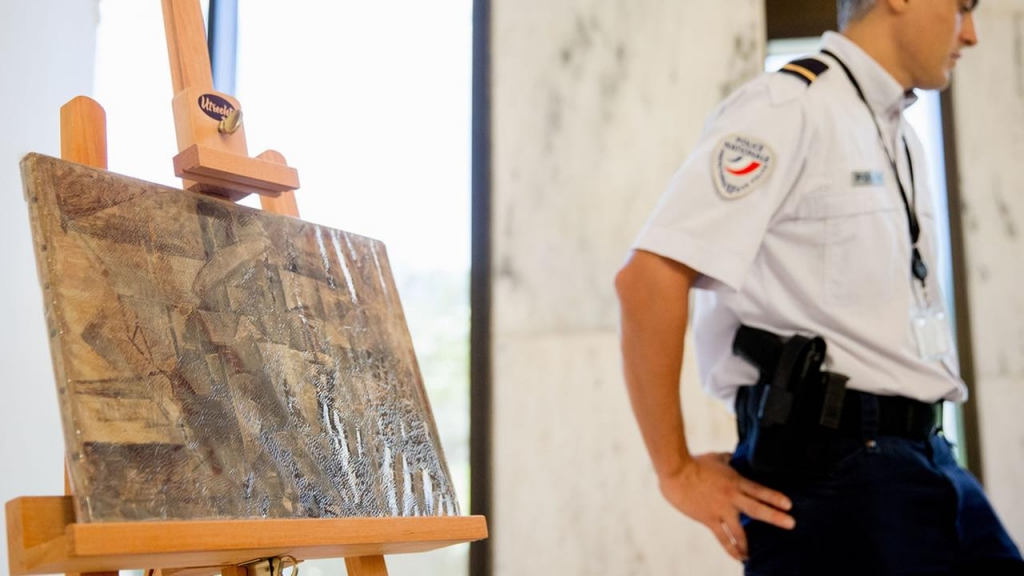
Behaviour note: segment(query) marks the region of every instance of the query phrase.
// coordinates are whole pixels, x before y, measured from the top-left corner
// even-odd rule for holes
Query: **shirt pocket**
[[[851,188],[807,197],[799,209],[802,218],[816,221],[817,238],[813,240],[820,244],[822,257],[822,287],[823,303],[828,306],[869,308],[896,296],[900,286],[908,277],[910,264],[909,233],[904,206],[897,193],[881,186]]]

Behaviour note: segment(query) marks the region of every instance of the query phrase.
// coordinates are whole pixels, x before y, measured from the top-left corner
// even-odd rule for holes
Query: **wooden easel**
[[[23,497],[7,502],[6,511],[10,572],[12,576],[59,573],[113,576],[123,569],[159,569],[163,576],[196,576],[219,573],[223,576],[280,576],[279,570],[265,568],[289,556],[296,561],[344,557],[349,576],[387,576],[384,555],[421,552],[487,538],[486,520],[481,516],[451,517],[247,520],[103,523],[76,523],[69,483],[65,480],[66,497]],[[256,192],[265,211],[299,217],[293,190],[298,187],[298,176],[279,153],[271,150],[254,157],[248,157],[239,103],[234,97],[214,91],[199,0],[162,0],[174,92],[173,104],[179,153],[174,159],[175,174],[183,178],[187,190],[235,200]],[[79,96],[61,108],[61,158],[106,170],[107,163],[105,111],[94,100]]]

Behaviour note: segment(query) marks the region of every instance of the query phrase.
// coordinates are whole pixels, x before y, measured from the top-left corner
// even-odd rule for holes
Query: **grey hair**
[[[875,5],[877,0],[837,0],[838,22],[840,30],[844,29],[848,24],[859,19],[868,13]]]

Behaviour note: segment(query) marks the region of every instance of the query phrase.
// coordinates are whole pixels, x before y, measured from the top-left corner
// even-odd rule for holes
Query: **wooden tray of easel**
[[[7,503],[6,512],[10,574],[14,576],[57,573],[111,575],[122,569],[161,570],[165,576],[221,573],[225,576],[276,576],[273,559],[290,557],[296,561],[344,557],[350,576],[386,576],[385,555],[422,552],[487,538],[486,520],[482,516],[450,517],[233,520],[76,523],[72,496],[18,498]],[[269,151],[249,158],[239,111],[216,123],[192,104],[204,94],[213,94],[238,111],[242,109],[234,97],[214,91],[199,0],[162,0],[175,97],[174,110],[179,152],[174,161],[175,173],[184,179],[186,189],[236,200],[252,193],[259,194],[263,211],[299,217],[293,191],[298,187],[298,175],[277,151]],[[105,113],[95,101],[80,96],[61,108],[61,155],[65,160],[107,169]]]
[[[222,573],[235,576],[237,567],[261,559],[290,556],[301,560],[345,557],[349,575],[386,575],[384,555],[423,552],[486,538],[487,532],[484,517],[359,518],[279,520],[238,520],[77,524],[70,497],[23,497],[7,503],[8,545],[11,575],[66,573],[107,573],[122,569],[161,568],[166,576],[173,573],[202,574]]]

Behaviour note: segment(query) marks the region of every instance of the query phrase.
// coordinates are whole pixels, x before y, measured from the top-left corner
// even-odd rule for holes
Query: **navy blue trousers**
[[[914,440],[891,436],[843,438],[839,456],[827,474],[814,480],[761,474],[750,469],[748,442],[741,440],[731,464],[744,476],[778,490],[791,497],[796,528],[789,532],[743,516],[750,554],[745,570],[746,576],[805,575],[851,575],[866,576],[943,575],[984,576],[1024,575],[1024,560],[999,521],[974,477],[957,465],[947,440],[937,433],[927,439]]]

